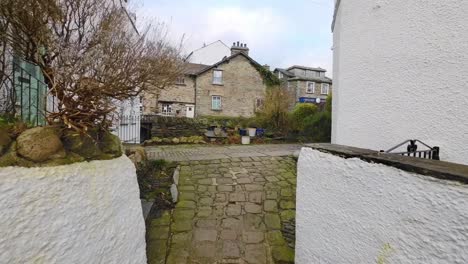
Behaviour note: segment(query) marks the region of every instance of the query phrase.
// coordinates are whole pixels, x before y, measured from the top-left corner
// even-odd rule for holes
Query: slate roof
[[[235,57],[239,56],[243,56],[247,59],[252,63],[257,66],[262,67],[260,64],[243,52],[239,52],[227,57],[225,57],[220,61],[208,67],[201,70],[194,75],[199,75],[216,67],[226,62],[227,62]]]
[[[332,79],[331,79],[327,77],[295,77],[287,79],[289,81],[309,81],[314,82],[327,83],[332,84]]]
[[[326,72],[326,70],[322,68],[318,67],[318,68],[309,67],[297,65],[294,65],[290,67],[285,70],[289,70],[288,71],[295,68],[306,70],[309,70],[322,72]]]
[[[294,77],[294,74],[284,69],[278,68],[276,68],[275,71],[279,71],[280,72],[284,75],[288,77]]]
[[[203,70],[208,67],[211,67],[208,65],[201,64],[189,63],[185,63],[184,66],[184,74],[191,75],[195,75],[199,72]]]

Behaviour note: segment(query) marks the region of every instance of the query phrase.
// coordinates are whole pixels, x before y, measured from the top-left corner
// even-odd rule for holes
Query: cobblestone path
[[[172,264],[195,263],[294,263],[295,196],[296,186],[296,161],[290,157],[268,157],[249,157],[180,162],[179,199],[175,209],[152,221],[150,225],[148,244],[148,263],[168,263]]]
[[[147,147],[145,148],[150,159],[163,159],[171,161],[203,160],[208,160],[239,157],[259,157],[278,156],[297,155],[302,145],[298,144],[266,144],[264,145],[251,145],[245,146],[239,145],[235,146],[197,145],[173,145],[167,146]]]

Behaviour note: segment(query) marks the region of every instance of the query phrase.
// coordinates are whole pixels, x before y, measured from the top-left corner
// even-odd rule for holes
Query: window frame
[[[329,90],[330,86],[328,83],[322,83],[321,88],[321,94],[323,95],[327,95],[329,94]],[[324,91],[324,86],[325,86],[327,87],[326,92],[325,94]]]
[[[256,112],[262,110],[264,106],[264,98],[259,98],[258,96],[255,100],[255,110]]]
[[[212,95],[211,98],[211,110],[216,111],[221,111],[222,109],[222,96],[218,95]],[[218,108],[215,108],[214,106],[215,98],[218,98],[219,100]]]
[[[316,83],[311,81],[308,81],[306,84],[306,93],[309,94],[313,94],[315,93],[315,89]],[[312,89],[312,91],[309,90],[310,87],[308,86],[311,84],[313,84]]]
[[[177,77],[175,83],[177,85],[185,85],[185,77],[183,76],[179,77]],[[179,81],[182,80],[182,82]]]
[[[173,109],[172,105],[174,104],[168,103],[162,103],[161,112],[164,115],[168,116],[172,114],[173,113]],[[165,112],[164,107],[167,106],[167,109],[171,111],[166,111]]]
[[[218,69],[214,69],[212,73],[212,84],[217,85],[223,85],[223,79],[224,75],[223,70]],[[221,73],[221,77],[215,77],[215,72],[219,72]],[[220,82],[218,82],[217,83],[216,78],[220,78]]]

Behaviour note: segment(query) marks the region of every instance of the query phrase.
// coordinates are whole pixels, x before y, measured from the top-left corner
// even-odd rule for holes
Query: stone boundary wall
[[[169,138],[174,137],[179,137],[200,136],[204,134],[207,128],[207,124],[196,119],[180,117],[168,117],[158,116],[156,117],[152,117],[150,122],[147,122],[152,124],[151,131],[151,137]]]
[[[130,263],[141,264],[146,263],[145,224],[143,219],[135,168],[133,164],[126,156],[111,160],[84,162],[64,166],[27,168],[17,167],[8,167],[0,168],[0,224],[0,262],[5,263]]]
[[[296,263],[468,263],[468,226],[468,166],[438,161],[413,158],[394,155],[380,154],[374,151],[327,144],[314,144],[302,149],[298,162],[296,230]]]

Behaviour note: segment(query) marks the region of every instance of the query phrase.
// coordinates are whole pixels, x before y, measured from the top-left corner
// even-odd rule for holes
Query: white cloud
[[[229,46],[235,41],[240,41],[248,44],[252,57],[262,64],[269,64],[273,67],[285,67],[296,64],[301,64],[307,66],[319,66],[327,69],[329,77],[331,74],[332,54],[330,50],[331,44],[331,36],[329,29],[331,18],[329,7],[312,2],[294,3],[285,4],[289,8],[296,8],[286,10],[274,5],[246,3],[242,4],[238,2],[229,2],[225,4],[215,4],[211,1],[168,1],[160,0],[157,4],[152,1],[146,1],[137,12],[139,21],[146,21],[150,17],[155,17],[169,25],[172,40],[178,40],[185,34],[185,49],[187,53],[202,46],[220,39]],[[312,10],[311,14],[308,10]]]

